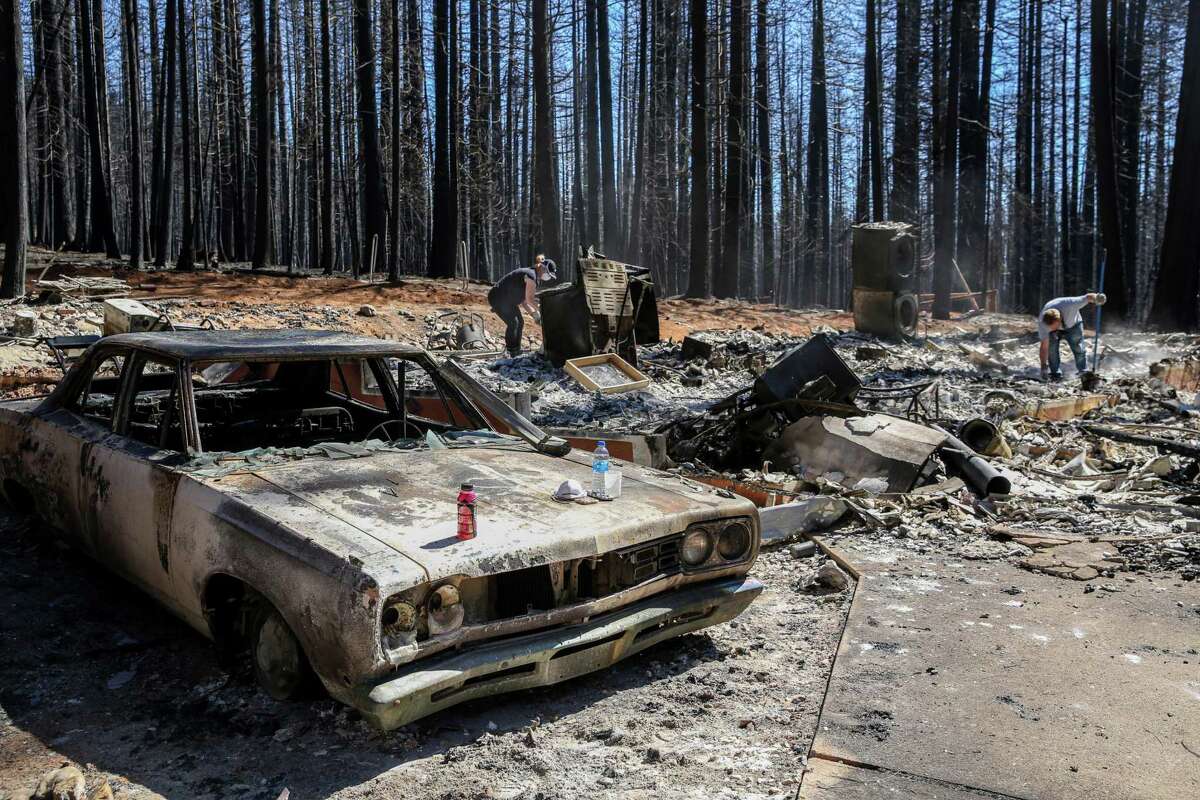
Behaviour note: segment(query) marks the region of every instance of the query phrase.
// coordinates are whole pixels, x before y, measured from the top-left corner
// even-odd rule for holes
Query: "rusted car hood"
[[[456,575],[487,575],[554,561],[584,557],[677,532],[695,521],[753,513],[753,505],[741,498],[723,498],[700,484],[622,463],[623,495],[615,501],[584,505],[554,501],[551,494],[561,482],[572,477],[587,487],[591,476],[589,455],[575,452],[563,458],[550,458],[522,445],[377,453],[367,457],[332,461],[316,459],[243,471],[209,483],[214,487],[310,538],[315,544],[333,547],[350,539],[368,569],[387,581],[386,564],[400,555],[424,572],[425,581]],[[455,537],[458,489],[465,481],[475,484],[477,495],[478,537],[462,542]],[[397,578],[412,569],[391,570]],[[312,530],[318,519],[326,531]]]

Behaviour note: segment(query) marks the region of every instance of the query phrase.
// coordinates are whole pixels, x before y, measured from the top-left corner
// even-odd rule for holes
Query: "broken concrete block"
[[[26,309],[21,309],[16,311],[11,330],[13,336],[20,337],[31,338],[37,336],[37,327],[38,315],[34,311]]]

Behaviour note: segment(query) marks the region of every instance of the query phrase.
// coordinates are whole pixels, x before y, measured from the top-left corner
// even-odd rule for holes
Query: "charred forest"
[[[1051,297],[1103,289],[1111,317],[1175,329],[1200,329],[1200,0],[484,0],[0,0],[0,223],[4,245],[3,296],[23,294],[27,248],[103,253],[136,268],[190,269],[240,263],[301,274],[418,275],[493,280],[545,252],[569,278],[575,256],[589,250],[650,268],[662,294],[745,299],[794,307],[847,307],[850,299],[850,226],[863,221],[909,222],[918,233],[921,288],[935,293],[934,316],[946,316],[953,291],[994,291],[1002,309],[1032,313]]]

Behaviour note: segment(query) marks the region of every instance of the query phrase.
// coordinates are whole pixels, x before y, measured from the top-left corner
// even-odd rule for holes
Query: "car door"
[[[69,538],[91,555],[96,556],[95,542],[87,523],[87,496],[83,466],[86,455],[96,444],[113,435],[112,426],[127,356],[123,349],[97,350],[68,377],[65,385],[30,415],[17,447],[22,466],[14,474],[38,515],[50,526]]]
[[[114,424],[114,434],[90,445],[82,455],[83,481],[87,512],[86,523],[99,560],[167,605],[175,607],[171,565],[171,526],[176,490],[182,475],[177,468],[185,460],[178,365],[139,353],[132,356],[126,370]]]

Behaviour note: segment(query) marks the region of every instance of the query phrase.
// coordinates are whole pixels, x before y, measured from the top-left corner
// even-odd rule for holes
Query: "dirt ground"
[[[794,559],[786,548],[763,552],[752,572],[767,588],[737,621],[663,643],[612,668],[560,685],[465,704],[386,735],[373,731],[353,712],[327,698],[280,706],[258,690],[245,663],[219,663],[213,646],[127,584],[56,541],[34,522],[0,509],[0,799],[33,785],[44,772],[68,762],[84,771],[90,791],[107,781],[121,798],[278,798],[285,788],[292,798],[427,798],[431,800],[621,798],[777,798],[797,798],[850,602],[850,591],[818,595],[806,589],[823,557]],[[502,327],[486,308],[486,285],[408,277],[397,285],[370,285],[348,279],[221,272],[112,272],[102,260],[35,252],[29,280],[61,274],[119,276],[130,282],[132,297],[159,300],[176,322],[198,323],[209,316],[221,327],[327,327],[422,343],[431,317],[447,311],[479,312],[494,336]],[[755,329],[771,334],[805,336],[820,328],[853,329],[848,313],[676,298],[659,302],[662,336],[678,341],[689,331]],[[979,377],[955,343],[1014,336],[1032,329],[1032,318],[988,314],[988,318],[928,324],[928,332],[954,334],[923,349],[910,348],[894,376],[925,376],[914,362],[924,359],[951,381],[947,402],[970,403],[956,385]],[[968,509],[945,500],[916,524],[901,525],[885,555],[892,559],[944,549],[956,557],[965,540],[981,535]],[[0,381],[50,370],[48,352],[27,342],[0,348]],[[58,331],[96,313],[94,303],[33,305],[43,329]],[[1023,344],[1002,356],[1014,366],[1004,386],[1041,397],[1044,388],[1022,372],[1034,364],[1035,350]],[[850,728],[866,737],[874,736],[870,712]],[[25,381],[16,392],[26,394],[46,389]]]
[[[41,773],[70,761],[86,773],[89,790],[104,780],[128,798],[277,798],[285,787],[293,798],[585,798],[783,798],[796,794],[850,594],[813,595],[802,590],[819,561],[792,559],[785,550],[766,553],[753,570],[768,588],[736,622],[663,643],[612,668],[559,686],[475,701],[385,735],[373,731],[352,712],[328,699],[281,706],[260,693],[244,664],[219,665],[210,643],[151,603],[139,592],[53,540],[25,519],[4,511],[0,515],[0,793],[33,786]]]
[[[445,310],[483,313],[487,326],[499,336],[504,326],[490,311],[486,297],[489,286],[482,283],[407,277],[396,284],[369,284],[346,277],[305,276],[300,278],[274,274],[252,274],[246,271],[180,273],[172,270],[131,272],[103,258],[84,254],[56,254],[34,248],[30,258],[29,285],[45,271],[46,279],[62,274],[115,276],[127,280],[132,288],[130,296],[139,299],[188,299],[181,320],[203,319],[205,309],[220,308],[232,301],[244,306],[321,306],[354,312],[366,303],[376,307],[379,317],[356,317],[352,325],[359,332],[421,342],[424,331],[423,315]],[[691,332],[739,327],[797,336],[809,335],[818,325],[842,329],[853,327],[852,315],[844,311],[792,309],[730,300],[659,298],[661,337],[678,341]],[[937,332],[948,329],[956,323],[928,321],[928,331]],[[538,326],[529,325],[525,332],[540,342]]]

